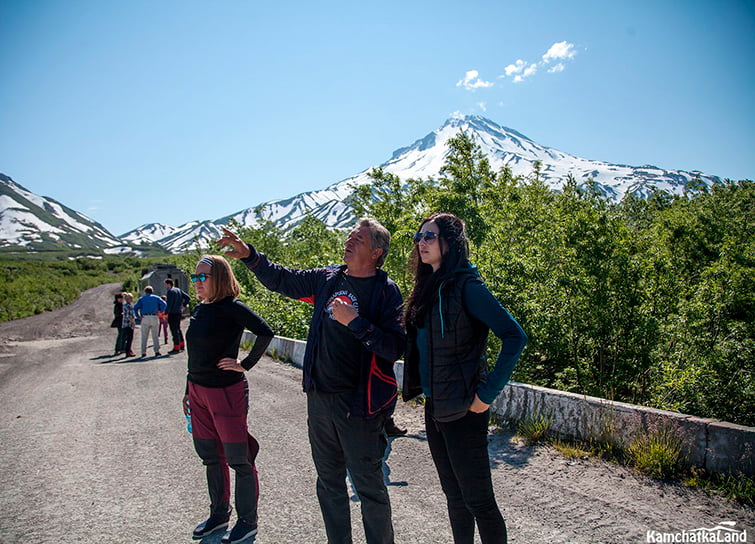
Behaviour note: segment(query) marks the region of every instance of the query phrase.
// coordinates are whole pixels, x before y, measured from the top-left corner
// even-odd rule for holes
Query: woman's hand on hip
[[[246,370],[240,363],[238,359],[227,358],[223,358],[217,365],[219,369],[239,372],[244,373]]]
[[[490,405],[485,403],[479,399],[479,398],[476,394],[472,403],[469,408],[469,411],[475,413],[482,413],[489,409]]]

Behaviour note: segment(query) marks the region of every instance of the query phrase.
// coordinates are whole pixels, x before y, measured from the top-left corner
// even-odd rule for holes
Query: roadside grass
[[[533,445],[546,441],[550,434],[550,427],[553,419],[542,414],[532,414],[519,422],[516,431],[517,436],[523,440],[528,445]]]
[[[701,488],[713,493],[720,494],[727,498],[755,508],[755,478],[738,475],[724,474],[726,475],[712,474],[708,473],[702,469],[693,468],[686,474],[682,478],[682,483],[689,487]]]
[[[629,464],[642,473],[656,479],[669,479],[677,477],[681,472],[685,460],[682,453],[683,443],[682,437],[672,429],[668,428],[652,429],[649,433],[637,436],[629,445],[625,451]]]
[[[592,456],[595,456],[595,452],[588,449],[575,442],[571,442],[559,439],[555,439],[550,443],[557,451],[567,458],[572,459],[586,459]]]
[[[550,428],[551,419],[540,414],[534,414],[519,422],[515,429],[515,436],[529,445],[549,445],[562,455],[570,459],[583,459],[597,457],[624,466],[630,467],[639,473],[657,480],[678,482],[685,486],[702,489],[748,506],[755,506],[755,478],[742,475],[724,475],[710,473],[700,468],[685,468],[685,459],[683,453],[683,442],[679,434],[670,428],[655,428],[644,434],[636,436],[627,446],[622,447],[612,434],[611,426],[602,424],[598,439],[594,438],[583,440],[559,438]]]

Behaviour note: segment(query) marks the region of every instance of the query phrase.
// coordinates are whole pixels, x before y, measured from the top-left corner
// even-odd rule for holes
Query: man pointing
[[[389,497],[383,478],[382,461],[387,442],[384,427],[395,406],[398,392],[392,364],[403,355],[405,335],[402,325],[402,296],[397,286],[382,269],[390,244],[390,234],[379,222],[360,218],[344,244],[344,264],[306,270],[288,268],[274,263],[228,229],[220,240],[221,247],[232,247],[226,255],[241,259],[266,288],[295,299],[307,299],[315,304],[303,363],[303,389],[307,393],[309,437],[313,460],[317,471],[317,492],[329,544],[351,543],[350,505],[345,480],[347,467],[361,501],[362,520],[368,544],[392,544],[394,540]]]

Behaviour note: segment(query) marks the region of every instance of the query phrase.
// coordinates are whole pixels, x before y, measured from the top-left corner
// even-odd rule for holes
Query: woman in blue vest
[[[473,544],[476,524],[483,544],[503,544],[507,542],[506,524],[495,500],[489,463],[487,436],[491,404],[508,381],[527,341],[524,331],[483,284],[476,269],[469,261],[468,241],[464,222],[453,214],[438,213],[425,220],[414,237],[415,247],[412,258],[414,286],[406,305],[407,348],[402,398],[408,400],[425,393],[425,421],[429,447],[446,497],[454,544]],[[485,357],[487,336],[490,329],[503,343],[494,367],[489,373]]]

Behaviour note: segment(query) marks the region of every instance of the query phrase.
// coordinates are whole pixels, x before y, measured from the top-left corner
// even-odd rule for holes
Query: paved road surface
[[[108,327],[114,284],[90,290],[68,308],[0,326],[0,543],[189,543],[192,528],[207,515],[207,500],[202,466],[193,450],[180,407],[185,377],[186,355],[139,360],[110,358],[114,334]],[[490,447],[496,491],[509,527],[510,542],[520,544],[543,543],[646,543],[646,531],[678,532],[735,520],[753,542],[755,515],[752,510],[699,491],[648,480],[627,469],[594,460],[569,461],[546,447],[531,448],[518,443],[507,433],[491,434]],[[258,463],[261,484],[259,544],[325,543],[325,536],[314,492],[315,477],[306,436],[305,398],[300,389],[300,369],[265,358],[248,375],[251,391],[250,427],[262,445]],[[444,502],[429,456],[420,409],[400,403],[396,419],[410,430],[408,437],[394,439],[388,462],[397,543],[451,543]],[[357,502],[352,503],[355,542],[364,542]],[[219,542],[219,535],[202,541],[206,544]]]

